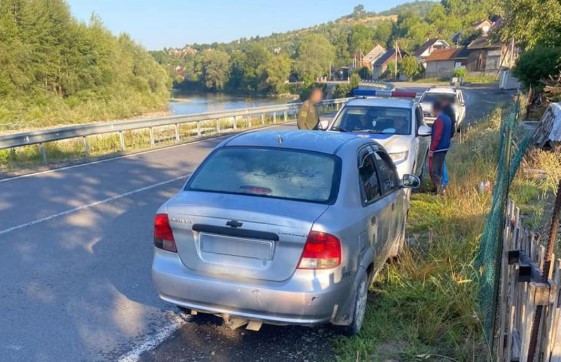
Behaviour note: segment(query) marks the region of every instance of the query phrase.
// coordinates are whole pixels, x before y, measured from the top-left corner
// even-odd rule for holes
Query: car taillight
[[[173,233],[169,223],[168,214],[156,214],[154,222],[154,243],[155,247],[169,251],[173,252],[177,252],[176,246]]]
[[[328,269],[338,267],[341,263],[341,247],[340,240],[334,236],[323,232],[311,231],[307,238],[298,268],[301,269]]]

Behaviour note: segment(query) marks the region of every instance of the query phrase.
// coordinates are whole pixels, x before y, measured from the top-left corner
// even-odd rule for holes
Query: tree
[[[374,42],[374,30],[370,29],[363,25],[359,24],[352,28],[349,36],[349,48],[350,52],[354,55],[357,51],[361,51],[366,54],[368,52],[372,49]]]
[[[353,89],[357,88],[360,84],[362,80],[360,76],[356,73],[352,73],[349,79],[349,84],[351,88],[352,89]]]
[[[396,68],[397,70],[398,68],[396,65],[396,61],[394,60],[392,60],[389,62],[388,63],[386,71],[391,79],[393,79],[397,78]]]
[[[503,24],[499,31],[500,36],[503,41],[509,41],[513,39],[524,48],[531,48],[537,45],[546,46],[561,46],[561,2],[558,0],[501,0],[501,6],[504,11],[504,19]]]
[[[368,67],[364,66],[360,68],[357,73],[360,77],[362,79],[371,79],[372,77],[372,69]]]
[[[354,7],[353,12],[351,15],[354,19],[359,19],[365,16],[365,9],[363,5],[361,4],[359,4]]]
[[[229,69],[229,56],[226,52],[217,50],[208,50],[204,52],[202,59],[202,78],[206,87],[212,89],[219,90],[223,89],[228,79]]]
[[[387,44],[391,37],[393,26],[393,22],[388,20],[386,20],[377,24],[377,25],[374,32],[374,40],[379,43]]]
[[[280,54],[275,56],[271,57],[265,66],[266,82],[269,87],[269,92],[271,93],[278,94],[283,92],[287,81],[290,74],[291,65],[291,61],[289,57],[285,54]]]
[[[329,42],[326,37],[318,34],[306,34],[301,40],[298,47],[294,69],[299,78],[307,84],[311,83],[317,78],[327,74],[334,59],[334,48]]]
[[[521,55],[516,64],[513,73],[524,85],[528,89],[533,88],[539,91],[543,88],[543,81],[552,76],[559,75],[561,70],[561,47],[552,48],[541,46],[537,46]]]
[[[399,71],[410,79],[417,75],[421,72],[421,70],[420,66],[415,58],[416,57],[410,56],[412,55],[408,55],[399,61]]]

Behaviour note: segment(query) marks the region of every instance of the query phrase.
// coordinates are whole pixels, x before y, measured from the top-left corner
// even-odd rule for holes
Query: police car
[[[415,92],[383,91],[367,89],[357,89],[354,93],[355,98],[348,101],[326,128],[331,132],[346,132],[355,134],[361,137],[369,137],[375,140],[383,146],[389,154],[395,164],[400,177],[406,174],[422,175],[430,143],[431,128],[425,124],[422,107],[415,101],[416,96]]]
[[[436,119],[432,114],[432,105],[434,102],[443,98],[447,99],[451,102],[454,112],[456,120],[456,128],[459,129],[465,118],[466,110],[465,102],[463,92],[459,89],[448,87],[434,87],[429,89],[421,96],[420,103],[424,113],[425,119],[427,124],[432,125]]]

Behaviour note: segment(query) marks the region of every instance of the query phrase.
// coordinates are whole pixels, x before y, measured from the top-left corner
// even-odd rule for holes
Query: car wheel
[[[343,332],[349,336],[353,336],[359,334],[365,317],[368,294],[368,285],[369,287],[368,279],[366,274],[364,274],[359,282],[358,287],[356,293],[354,305],[353,318],[351,324],[347,326],[345,326]]]

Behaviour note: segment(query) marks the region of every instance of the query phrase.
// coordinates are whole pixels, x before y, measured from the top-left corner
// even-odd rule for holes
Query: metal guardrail
[[[394,90],[396,86],[392,83],[382,81],[374,80],[362,80],[359,86],[363,86],[377,88],[384,90]]]
[[[119,134],[121,151],[125,151],[125,141],[123,132],[142,129],[150,129],[150,147],[155,147],[154,128],[174,126],[175,130],[175,139],[177,143],[181,141],[179,125],[189,123],[195,123],[198,137],[203,136],[202,122],[214,121],[215,132],[220,133],[220,120],[231,119],[233,130],[238,129],[238,120],[248,119],[248,128],[252,127],[251,118],[260,117],[261,124],[265,124],[266,115],[272,115],[273,123],[277,123],[277,116],[281,112],[283,121],[288,121],[289,113],[293,113],[299,109],[301,102],[285,104],[215,112],[211,112],[189,115],[183,115],[103,122],[34,131],[4,135],[0,136],[0,150],[5,149],[39,144],[44,164],[49,163],[43,143],[83,137],[85,157],[89,156],[88,136],[115,133]],[[341,104],[347,102],[349,98],[322,101],[319,108],[333,108],[333,111],[339,110]]]

